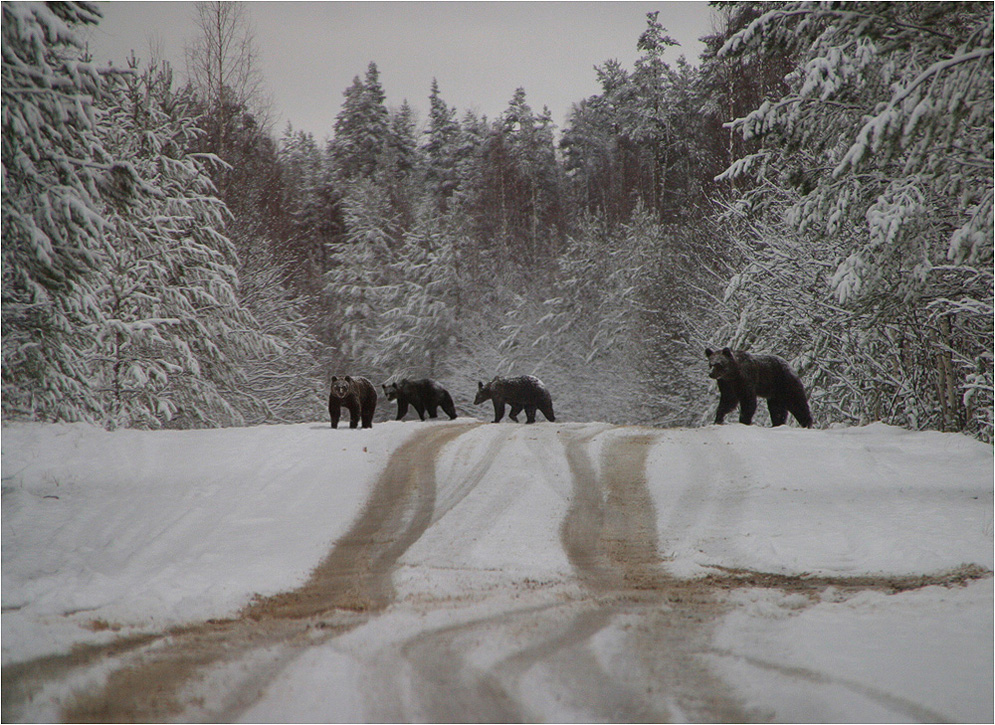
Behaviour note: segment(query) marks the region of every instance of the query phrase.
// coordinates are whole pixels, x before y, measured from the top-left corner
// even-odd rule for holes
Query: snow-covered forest
[[[94,3],[3,3],[3,199],[2,405],[4,419],[89,421],[108,427],[195,427],[320,420],[331,374],[364,375],[377,384],[402,376],[437,378],[467,413],[476,382],[500,374],[536,374],[552,389],[559,419],[692,426],[708,420],[718,398],[703,361],[706,344],[777,353],[789,360],[805,381],[817,426],[879,422],[993,438],[993,20],[989,3],[736,3],[716,10],[724,26],[699,59],[666,64],[662,51],[674,43],[655,12],[634,42],[641,56],[631,69],[609,58],[595,70],[602,91],[578,102],[563,129],[519,87],[498,119],[450,107],[437,82],[426,89],[430,111],[420,120],[407,104],[388,108],[375,61],[359,70],[324,138],[269,125],[241,5],[201,4],[200,32],[185,75],[152,57],[99,68],[89,59],[79,31],[101,21]]]

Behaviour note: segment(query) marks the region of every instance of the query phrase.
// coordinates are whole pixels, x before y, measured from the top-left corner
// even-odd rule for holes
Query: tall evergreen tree
[[[3,99],[2,145],[3,323],[2,366],[4,415],[74,420],[98,418],[102,406],[98,396],[90,387],[88,364],[94,342],[89,324],[101,317],[94,294],[93,270],[100,264],[105,224],[102,214],[103,196],[112,196],[120,188],[126,193],[135,181],[131,166],[116,163],[98,135],[98,113],[93,104],[106,93],[107,84],[92,65],[82,61],[78,28],[96,23],[101,15],[94,4],[68,2],[51,4],[4,3],[2,7]]]
[[[351,86],[344,92],[345,101],[334,126],[334,137],[330,143],[330,151],[339,177],[345,180],[372,175],[389,144],[390,132],[389,112],[385,104],[385,95],[379,80],[379,72],[375,63],[370,62],[364,80],[356,76]]]
[[[282,176],[281,188],[283,193],[280,203],[287,220],[288,229],[277,250],[278,259],[294,271],[291,284],[306,297],[312,297],[320,293],[324,286],[323,275],[327,268],[327,245],[333,242],[342,230],[341,214],[338,207],[339,195],[327,158],[310,133],[295,130],[289,125],[279,144],[279,160]]]
[[[386,187],[372,178],[360,178],[350,184],[342,200],[345,233],[341,239],[331,244],[329,249],[330,267],[326,275],[327,317],[335,323],[330,330],[330,342],[337,349],[332,365],[360,366],[371,362],[376,354],[375,343],[379,333],[384,291],[390,280],[390,266],[393,262],[401,225]]]
[[[425,182],[439,209],[444,210],[446,206],[446,201],[456,189],[459,183],[456,166],[457,160],[457,145],[460,129],[455,119],[456,111],[450,108],[441,97],[437,80],[433,78],[429,99],[430,107],[427,126],[424,132],[425,139],[422,147],[425,157]]]
[[[398,375],[442,377],[449,372],[447,364],[453,357],[457,334],[456,321],[458,293],[456,246],[444,227],[442,218],[429,211],[405,235],[401,246],[391,264],[391,283],[384,287],[379,300],[382,312],[375,364],[380,368]]]

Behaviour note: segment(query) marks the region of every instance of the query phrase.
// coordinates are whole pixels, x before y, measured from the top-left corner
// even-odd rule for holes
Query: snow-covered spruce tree
[[[448,374],[457,335],[456,323],[459,281],[457,277],[456,246],[444,226],[444,220],[429,209],[424,211],[412,229],[405,233],[401,247],[390,263],[389,283],[380,290],[378,302],[381,313],[380,332],[373,361],[375,367],[396,376],[445,378]]]
[[[360,178],[347,185],[341,204],[346,231],[342,239],[329,245],[329,269],[326,275],[326,295],[329,334],[336,351],[329,363],[334,369],[326,373],[366,368],[372,365],[377,353],[377,340],[380,334],[384,298],[392,281],[389,276],[400,231],[400,225],[385,186],[373,178]]]
[[[154,65],[143,70],[132,60],[132,73],[124,77],[107,105],[102,126],[106,146],[119,158],[129,158],[127,168],[136,182],[107,207],[105,240],[96,298],[105,316],[94,326],[99,353],[94,371],[95,383],[107,401],[108,423],[121,425],[190,427],[238,424],[270,418],[267,397],[253,388],[243,365],[259,356],[276,355],[283,351],[277,339],[263,333],[237,293],[236,258],[232,244],[223,232],[228,209],[216,196],[207,169],[211,156],[189,152],[200,132],[194,112],[195,101],[188,89],[174,90],[170,67]]]
[[[370,62],[364,80],[356,76],[352,84],[344,93],[345,100],[336,120],[334,137],[329,144],[329,149],[338,177],[344,181],[372,175],[387,146],[390,133],[390,116],[385,104],[385,95],[379,80],[379,72],[375,63]]]
[[[803,2],[783,4],[761,16],[726,42],[723,54],[762,52],[770,45],[796,52],[802,63],[789,79],[792,91],[775,102],[767,102],[733,124],[747,137],[761,137],[762,149],[734,163],[725,175],[754,174],[775,187],[789,186],[800,193],[786,217],[798,232],[833,241],[839,250],[829,284],[840,306],[859,313],[864,323],[859,343],[867,354],[885,355],[904,383],[883,395],[901,398],[909,385],[915,388],[915,407],[881,417],[913,426],[967,431],[989,440],[992,435],[992,279],[993,114],[992,85],[993,32],[991,6],[981,3],[868,3],[824,4]],[[846,373],[852,382],[870,376],[872,370],[857,368]],[[750,202],[758,209],[769,187],[761,184]]]
[[[433,78],[429,99],[429,112],[427,125],[423,133],[425,139],[422,146],[424,165],[423,173],[426,191],[435,200],[438,211],[445,211],[447,201],[459,185],[456,169],[458,142],[460,127],[455,120],[456,110],[449,107],[441,97],[437,80]]]
[[[659,214],[664,222],[697,222],[703,215],[707,195],[714,186],[713,177],[725,166],[717,167],[716,120],[713,107],[714,89],[705,87],[700,71],[680,58],[673,68],[662,59],[665,51],[676,43],[657,20],[658,12],[647,13],[647,26],[636,44],[640,54],[631,73],[613,59],[595,68],[602,91],[575,105],[561,142],[571,192],[577,204],[618,224],[626,223],[638,200]]]
[[[289,269],[293,269],[293,287],[306,297],[312,317],[312,329],[321,329],[322,311],[320,301],[325,284],[324,275],[328,267],[328,247],[342,231],[342,225],[339,194],[326,155],[318,146],[311,134],[293,130],[289,124],[279,144],[279,159],[283,181],[281,207],[286,220],[285,235],[280,246],[279,257]]]
[[[4,416],[60,420],[92,420],[102,416],[103,400],[90,384],[90,365],[94,344],[92,324],[101,317],[94,291],[93,271],[101,262],[103,224],[101,194],[112,190],[119,178],[130,181],[127,167],[115,166],[97,132],[94,102],[104,94],[105,82],[91,64],[82,61],[76,27],[97,22],[100,14],[92,3],[60,3],[4,3],[2,7],[2,88],[3,106],[2,139],[3,196],[2,403]]]

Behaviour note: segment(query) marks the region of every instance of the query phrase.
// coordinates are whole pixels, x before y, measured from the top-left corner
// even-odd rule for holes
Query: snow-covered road
[[[675,431],[585,424],[492,425],[461,419],[451,423],[384,423],[371,430],[330,430],[326,424],[176,432],[105,431],[82,425],[13,425],[3,429],[3,716],[5,721],[93,720],[318,721],[939,721],[984,721],[993,719],[992,448],[958,435],[909,432],[883,426],[823,431],[729,426]]]

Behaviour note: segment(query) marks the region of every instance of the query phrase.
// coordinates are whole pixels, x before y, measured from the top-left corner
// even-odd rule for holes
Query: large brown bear
[[[448,391],[435,381],[430,379],[410,380],[406,378],[388,385],[382,385],[387,401],[397,400],[398,408],[396,420],[402,420],[411,405],[419,415],[420,420],[424,421],[426,411],[430,418],[436,418],[439,406],[448,415],[451,420],[457,417],[452,398]]]
[[[537,409],[541,411],[549,422],[555,421],[550,393],[541,380],[533,376],[528,375],[512,378],[496,377],[486,385],[479,382],[474,404],[480,404],[489,399],[492,400],[495,412],[495,424],[503,418],[506,403],[511,405],[509,416],[513,421],[518,422],[517,415],[523,408],[526,413],[526,423],[530,424],[535,422],[535,414]]]
[[[709,366],[709,376],[717,381],[720,392],[720,399],[715,418],[715,424],[721,424],[725,416],[739,405],[740,411],[740,423],[750,425],[757,406],[757,396],[766,398],[772,426],[785,424],[789,410],[801,426],[811,428],[813,421],[802,382],[782,358],[772,355],[752,355],[740,350],[732,351],[727,347],[719,351],[705,350]]]
[[[348,375],[342,378],[332,377],[328,406],[332,429],[337,428],[339,421],[342,406],[346,407],[350,414],[350,428],[357,428],[361,419],[363,428],[372,428],[372,423],[377,401],[377,393],[372,383],[364,377],[353,378]]]

